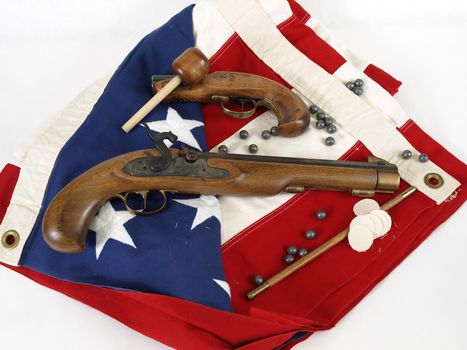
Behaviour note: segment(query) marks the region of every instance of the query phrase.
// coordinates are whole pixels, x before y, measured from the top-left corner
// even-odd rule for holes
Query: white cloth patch
[[[373,240],[373,236],[372,232],[365,226],[360,225],[356,225],[349,230],[348,239],[350,245],[352,249],[358,252],[363,252],[368,250],[372,246]]]
[[[373,210],[369,215],[377,216],[378,217],[382,220],[383,224],[383,228],[381,233],[377,233],[377,238],[381,237],[387,233],[391,229],[392,223],[392,219],[388,213],[384,211],[380,210]]]
[[[367,198],[362,200],[361,200],[354,205],[353,210],[354,214],[358,216],[358,215],[362,215],[370,213],[371,211],[379,209],[379,205],[376,201],[372,199]]]
[[[371,247],[373,240],[384,236],[391,228],[392,224],[392,220],[390,216],[386,211],[380,210],[377,202],[371,199],[364,199],[354,204],[354,212],[357,216],[352,220],[349,226],[348,240],[351,247],[358,252],[362,252],[365,251]],[[371,235],[371,243],[369,243],[368,231]]]

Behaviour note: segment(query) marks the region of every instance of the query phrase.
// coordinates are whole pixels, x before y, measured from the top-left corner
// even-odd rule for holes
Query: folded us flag
[[[210,58],[212,70],[228,70],[259,74],[284,84],[303,96],[307,103],[324,101],[307,99],[310,95],[319,97],[320,89],[293,83],[274,59],[262,56],[260,48],[251,45],[240,26],[225,14],[220,1],[199,1],[196,6],[185,9],[141,41],[122,63],[110,79],[104,78],[83,92],[27,145],[18,151],[14,159],[1,173],[0,232],[18,232],[15,248],[0,248],[1,260],[23,274],[107,313],[135,329],[174,348],[213,349],[244,348],[258,349],[287,348],[317,331],[330,328],[437,227],[464,202],[465,165],[441,147],[408,118],[393,97],[401,83],[373,65],[360,67],[341,47],[331,47],[329,33],[294,1],[260,1],[247,10],[268,18],[290,44],[305,56],[304,69],[312,62],[322,68],[329,78],[342,82],[359,78],[365,80],[365,94],[354,98],[379,111],[402,137],[417,149],[430,155],[430,159],[460,183],[443,200],[433,199],[421,192],[390,214],[398,224],[391,232],[393,238],[379,241],[366,254],[355,254],[348,245],[342,244],[254,301],[247,301],[244,294],[253,288],[251,280],[254,274],[269,276],[283,268],[282,252],[291,242],[312,249],[343,229],[342,224],[350,222],[355,199],[343,193],[316,192],[297,195],[282,195],[271,198],[222,198],[179,195],[171,198],[168,209],[153,217],[135,217],[125,211],[120,203],[112,201],[103,205],[90,229],[86,250],[77,256],[53,252],[42,240],[41,223],[44,211],[56,193],[73,178],[94,165],[113,156],[151,146],[141,126],[126,136],[119,127],[151,97],[150,76],[154,74],[170,74],[172,60],[188,47],[197,46]],[[180,137],[174,147],[185,145],[202,150],[216,149],[219,144],[226,144],[231,152],[245,153],[249,142],[258,144],[261,154],[316,158],[366,160],[372,142],[361,139],[346,126],[348,121],[335,118],[338,126],[335,146],[327,147],[323,142],[323,134],[313,128],[296,139],[260,139],[261,131],[275,124],[274,114],[263,111],[246,120],[231,119],[223,114],[218,106],[192,103],[159,105],[146,120],[155,132],[171,130]],[[326,209],[332,220],[319,222],[310,214],[319,209]],[[321,233],[311,242],[303,240],[303,232],[311,227]],[[243,128],[252,135],[247,144],[239,139],[238,133]],[[331,113],[338,105],[319,105]],[[406,178],[411,180],[418,172],[408,169]],[[246,4],[231,10],[240,14]],[[379,203],[388,197],[376,197]],[[304,279],[320,283],[303,283]]]

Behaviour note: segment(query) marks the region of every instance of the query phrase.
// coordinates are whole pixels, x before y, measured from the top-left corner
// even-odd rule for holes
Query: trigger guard
[[[123,203],[125,207],[128,212],[137,216],[147,216],[155,214],[161,211],[166,207],[167,201],[167,197],[165,191],[160,190],[158,191],[162,196],[163,202],[159,208],[150,211],[146,211],[147,203],[147,198],[150,191],[148,189],[143,191],[131,191],[124,194],[118,194],[113,197],[120,199]],[[135,209],[131,208],[128,204],[127,199],[130,194],[138,194],[142,196],[144,203],[144,209]]]
[[[212,96],[212,100],[220,104],[223,113],[231,117],[238,119],[245,119],[251,117],[255,112],[257,108],[257,102],[253,101],[250,102],[252,102],[254,106],[251,110],[247,111],[234,111],[227,108],[224,104],[225,103],[229,102],[229,98],[225,96]]]

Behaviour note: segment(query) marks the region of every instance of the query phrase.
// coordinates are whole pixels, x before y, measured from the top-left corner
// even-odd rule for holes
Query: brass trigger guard
[[[251,99],[239,99],[239,100],[242,105],[242,109],[245,102],[251,102],[254,106],[251,110],[247,111],[234,111],[227,108],[224,104],[230,101],[229,97],[225,96],[214,95],[213,97],[212,95],[212,101],[220,104],[222,109],[223,113],[234,118],[241,119],[245,119],[251,117],[255,112],[259,104],[259,102]]]
[[[147,211],[147,204],[148,194],[151,192],[148,190],[144,190],[142,191],[132,191],[121,194],[114,195],[114,199],[115,198],[121,199],[124,204],[127,211],[132,214],[140,216],[149,216],[161,211],[165,208],[167,203],[167,199],[166,192],[162,190],[157,191],[162,195],[163,201],[161,206],[155,210]],[[130,207],[127,201],[129,195],[131,194],[140,195],[143,199],[143,205],[144,205],[143,209],[134,209]]]

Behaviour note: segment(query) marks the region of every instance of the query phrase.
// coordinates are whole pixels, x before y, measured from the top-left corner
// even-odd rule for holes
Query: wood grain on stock
[[[233,72],[223,72],[219,71],[206,75],[200,83],[192,86],[179,86],[166,97],[162,102],[190,101],[208,103],[213,103],[212,96],[226,96],[232,99],[242,98],[247,99],[261,100],[265,103],[261,105],[271,110],[276,114],[278,121],[278,131],[281,136],[292,137],[302,134],[308,127],[310,122],[310,114],[308,109],[304,102],[294,93],[286,87],[272,80],[262,77],[250,74]],[[153,82],[153,90],[156,94],[164,85],[168,83],[169,79]]]
[[[150,176],[146,177],[130,176],[122,170],[129,161],[142,157],[157,156],[158,152],[152,149],[148,149],[125,154],[106,161],[97,165],[76,178],[61,190],[54,199],[47,210],[43,222],[43,236],[48,245],[59,252],[76,253],[84,249],[88,229],[99,208],[110,198],[119,193],[146,190],[174,190],[181,193],[215,195],[272,195],[285,191],[298,191],[315,188],[340,190],[363,189],[376,189],[378,180],[377,170],[371,168],[347,167],[329,165],[325,166],[316,165],[250,161],[224,158],[220,155],[198,154],[199,158],[205,157],[210,167],[226,169],[230,174],[225,179],[212,179],[200,177],[176,176]],[[173,156],[179,156],[179,150],[172,150]]]

